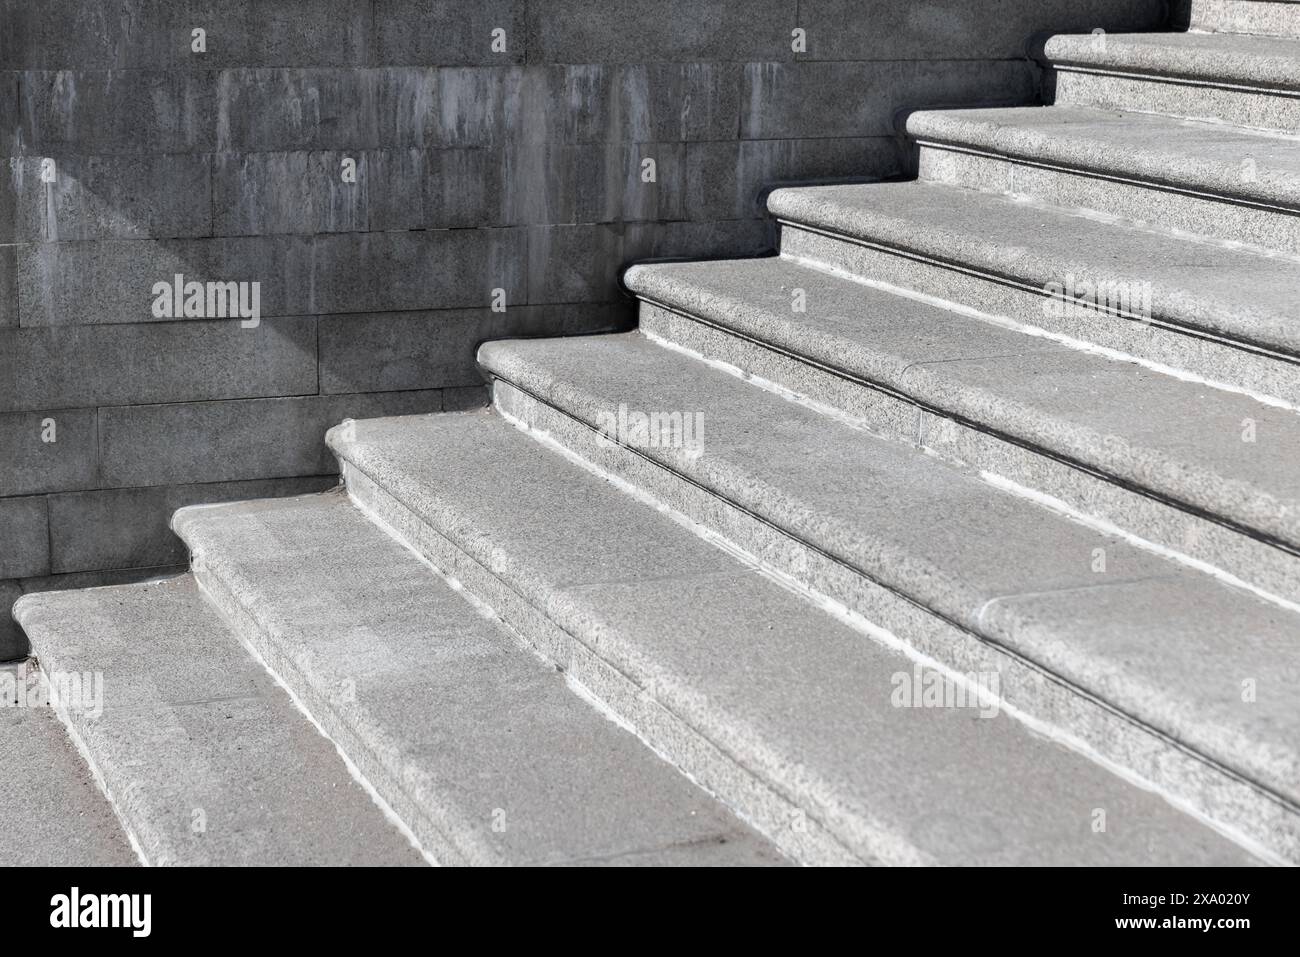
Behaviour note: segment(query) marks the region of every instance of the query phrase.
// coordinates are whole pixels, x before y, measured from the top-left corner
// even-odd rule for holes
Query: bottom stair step
[[[202,597],[191,576],[156,583],[27,595],[14,609],[46,674],[102,675],[101,708],[87,694],[60,711],[145,862],[154,865],[419,865],[422,857],[353,779],[336,751],[238,642]]]
[[[29,707],[27,690],[37,685],[34,665],[0,666],[0,835],[4,836],[5,850],[0,859],[6,866],[49,867],[128,866],[139,863],[109,804],[105,800],[53,711],[43,706]],[[20,705],[11,692],[24,695]]]
[[[215,604],[295,694],[441,864],[782,864],[785,858],[708,795],[567,686],[565,678],[353,506],[341,492],[299,498],[182,509],[172,524],[191,549],[195,574]]]

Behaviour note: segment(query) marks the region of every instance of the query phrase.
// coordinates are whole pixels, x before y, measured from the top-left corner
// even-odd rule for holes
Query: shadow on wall
[[[899,176],[909,161],[893,125],[899,107],[1033,101],[1039,77],[1022,53],[1025,38],[1041,29],[1146,28],[1160,23],[1160,0],[417,0],[0,0],[0,361],[0,659],[24,652],[6,612],[19,591],[145,577],[186,559],[166,520],[182,504],[315,491],[337,481],[321,436],[341,418],[458,409],[486,401],[473,350],[484,339],[625,329],[634,318],[617,276],[634,259],[766,254],[775,242],[761,199],[775,184]],[[154,314],[157,283],[258,283],[257,325],[204,314]]]

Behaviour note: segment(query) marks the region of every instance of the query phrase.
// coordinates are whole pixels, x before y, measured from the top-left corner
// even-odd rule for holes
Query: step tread
[[[1011,157],[1291,209],[1300,208],[1300,144],[1295,139],[1263,132],[1155,114],[1134,113],[1080,106],[1060,105],[1048,107],[918,111],[907,119],[907,132],[923,144],[934,143],[969,148]]]
[[[769,210],[785,221],[970,269],[1037,289],[1072,279],[1125,284],[1136,289],[1149,282],[1154,319],[1300,357],[1300,311],[1295,294],[1300,275],[1300,261],[1190,238],[1005,196],[923,182],[788,188],[774,191],[769,198]]]
[[[1042,57],[1053,65],[1091,68],[1096,70],[1140,73],[1205,82],[1244,85],[1281,92],[1300,91],[1300,39],[1223,33],[1153,33],[1109,33],[1101,37],[1091,34],[1057,34],[1043,43]]]
[[[5,864],[28,867],[125,867],[139,863],[109,803],[100,792],[54,711],[48,707],[15,706],[6,700],[0,711],[0,826],[6,842]],[[0,666],[0,686],[26,694],[35,688],[35,675],[25,666]]]
[[[423,860],[347,770],[332,744],[319,733],[225,626],[188,575],[162,582],[27,595],[14,610],[46,672],[103,672],[102,715],[71,711],[70,719],[146,861],[155,865],[419,865]]]
[[[479,361],[493,374],[592,426],[622,403],[640,410],[705,410],[704,451],[644,447],[639,453],[984,638],[1009,647],[1147,724],[1293,801],[1300,797],[1300,661],[1294,653],[1300,618],[1253,596],[1014,496],[909,445],[880,438],[631,333],[566,341],[500,341],[482,346]],[[1271,701],[1245,704],[1240,695],[1241,675],[1269,682]],[[1105,576],[1093,570],[1096,548],[1105,548]]]
[[[896,390],[928,405],[1120,478],[1172,500],[1300,546],[1300,418],[1294,412],[1080,349],[779,258],[635,266],[624,275],[627,287],[642,297],[718,324],[791,354]],[[805,313],[793,313],[791,294],[796,288],[805,290]],[[1242,442],[1242,422],[1255,421],[1258,441]]]
[[[1300,37],[1300,4],[1291,0],[1192,0],[1190,15],[1191,29],[1201,31],[1212,31],[1257,36],[1273,36]]]
[[[349,431],[333,430],[328,442],[343,459],[627,676],[655,693],[672,712],[798,802],[862,857],[896,861],[1019,863],[1229,859],[1241,853],[1149,792],[1129,786],[1083,756],[1039,736],[1004,714],[982,721],[959,709],[902,709],[890,705],[891,675],[912,671],[912,661],[835,619],[659,511],[549,449],[490,412],[359,421]],[[1099,803],[1116,808],[1130,841],[1095,840],[1087,820]]]
[[[202,563],[201,580],[223,608],[229,601],[244,632],[418,836],[427,832],[407,818],[406,807],[423,816],[439,837],[429,849],[438,860],[456,864],[519,865],[584,863],[779,865],[782,855],[667,763],[573,692],[558,674],[350,503],[341,493],[183,509],[172,524]]]

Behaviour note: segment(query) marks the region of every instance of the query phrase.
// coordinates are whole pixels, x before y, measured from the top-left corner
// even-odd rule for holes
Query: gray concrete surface
[[[911,254],[906,247],[844,241],[840,235],[787,223],[782,227],[781,254],[924,295],[933,296],[995,316],[1003,316],[1066,341],[1107,349],[1236,390],[1276,398],[1293,405],[1300,405],[1300,379],[1295,374],[1296,361],[1288,356],[1212,336],[1189,335],[1185,325],[1127,314],[1079,294],[1077,284],[1068,299],[1066,283],[1127,282],[1116,276],[1104,258],[1096,263],[1097,272],[1068,274],[1053,280],[1063,294],[1058,298],[1052,295],[1055,289],[964,266],[961,260],[947,261]],[[1145,292],[1146,274],[1129,261],[1126,266],[1140,276],[1139,285],[1123,287]],[[1186,254],[1194,258],[1203,254],[1199,249],[1187,249]],[[1082,231],[1090,228],[1086,220],[1078,225]]]
[[[1290,0],[1179,0],[1177,7],[1179,22],[1187,23],[1193,30],[1243,34],[1300,38],[1300,6]]]
[[[138,862],[119,823],[52,709],[20,706],[6,695],[0,702],[0,831],[5,837],[5,866],[42,867],[134,866]],[[20,694],[28,690],[28,665],[0,665],[0,681]]]
[[[314,728],[201,597],[191,577],[166,582],[26,595],[15,610],[47,674],[83,675],[83,693],[61,707],[145,861],[153,865],[415,865],[424,860],[351,776],[333,745]]]
[[[1068,281],[1118,283],[1129,289],[1150,288],[1151,315],[1141,317],[1300,355],[1300,325],[1296,321],[1295,285],[1297,269],[1294,261],[1091,217],[1077,212],[928,182],[782,189],[769,196],[769,208],[781,219],[975,270],[990,278],[1011,280],[1042,292],[1055,282],[1065,288]],[[1040,308],[1043,323],[1051,318]]]
[[[209,593],[441,856],[456,862],[772,862],[770,850],[671,769],[684,770],[796,861],[815,863],[1221,863],[1300,859],[1300,765],[1294,612],[1126,539],[1131,532],[1291,599],[1299,595],[1300,506],[1293,415],[1271,400],[1300,404],[1295,302],[1299,170],[1278,134],[1300,130],[1300,49],[1286,4],[1179,0],[1173,17],[1210,33],[1143,35],[1163,4],[1048,1],[994,14],[975,0],[936,19],[898,0],[672,4],[667,18],[632,2],[336,0],[263,6],[243,0],[54,0],[41,8],[0,0],[0,110],[16,120],[0,130],[0,346],[12,367],[0,399],[0,603],[16,598],[48,667],[106,668],[108,710],[68,716],[150,861],[420,861],[195,591],[194,579],[57,596],[50,590],[166,573],[180,546],[157,518],[180,503],[315,489],[333,474],[319,435],[338,418],[471,408],[482,402],[471,346],[484,338],[627,328],[614,280],[627,259],[765,253],[776,239],[759,206],[764,189],[810,179],[850,185],[776,192],[787,261],[634,270],[646,330],[819,399],[801,406],[635,335],[487,345],[497,412],[352,422],[330,433],[351,493],[456,582],[450,590],[336,494],[182,512]],[[240,340],[211,320],[158,321],[140,290],[170,274],[263,281],[265,326]],[[1002,700],[1031,716],[896,705],[889,688],[914,665],[902,648],[953,670],[998,678]],[[806,269],[809,260],[1174,367],[1259,396],[1258,402]],[[603,440],[595,428],[619,406],[702,416],[700,447]],[[1052,310],[1051,283],[1147,284],[1152,311]],[[115,832],[47,816],[22,847],[111,857]],[[911,108],[923,183],[863,186],[911,167],[894,117]],[[997,475],[1109,524],[1098,530],[992,484]],[[462,599],[469,592],[566,675],[569,687]],[[49,728],[29,713],[19,764],[50,750]],[[665,764],[571,692],[582,689],[651,743]],[[210,53],[187,54],[188,19],[212,23]],[[501,833],[481,819],[502,784],[510,794]],[[953,107],[1031,103],[1042,93],[1055,109],[953,112]],[[534,440],[562,446],[616,478],[605,481]],[[0,653],[27,647],[0,615]],[[784,313],[795,286],[811,296],[809,314]],[[76,762],[47,780],[76,791]],[[759,573],[736,548],[761,558],[786,581]],[[1020,58],[1025,35],[1057,31]],[[1113,776],[1096,758],[1120,765],[1144,784]],[[425,721],[431,695],[451,706]],[[485,306],[499,287],[507,315]]]
[[[1172,552],[1204,563],[1285,599],[1300,600],[1300,570],[1291,553],[1209,517],[1191,512],[1047,453],[1039,445],[1010,441],[992,425],[953,418],[951,414],[928,408],[906,394],[866,385],[860,380],[827,369],[795,353],[787,353],[762,345],[763,340],[739,336],[720,326],[709,325],[661,307],[642,304],[640,326],[648,334],[815,399],[855,419],[875,433],[908,442],[957,465],[995,474],[1021,487],[1046,494],[1077,514],[1124,529]]]
[[[272,502],[183,509],[173,523],[195,554],[196,577],[209,595],[305,704],[441,864],[653,863],[670,852],[681,865],[760,865],[781,863],[781,855],[671,767],[566,687],[564,676],[542,662],[502,625],[481,612],[338,493]]]
[[[896,295],[778,258],[726,262],[635,266],[624,276],[628,287],[642,297],[874,387],[911,399],[919,408],[896,423],[894,433],[916,440],[923,409],[939,412],[1099,472],[1110,483],[1122,483],[1236,524],[1258,537],[1277,537],[1300,548],[1300,486],[1292,473],[1300,455],[1300,419],[1291,411],[1069,347],[935,305]],[[802,378],[788,385],[816,400],[838,405],[837,392]],[[1256,422],[1255,442],[1243,442],[1242,422]],[[734,350],[710,356],[744,367]],[[803,312],[794,311],[793,290],[804,291]]]
[[[489,414],[362,421],[331,432],[330,444],[345,460],[351,493],[379,511],[437,566],[446,567],[515,627],[525,631],[615,710],[728,802],[740,807],[798,859],[821,863],[849,858],[886,863],[1118,863],[1128,860],[1242,861],[1241,853],[1149,793],[1126,784],[1082,756],[1038,736],[1005,714],[985,721],[961,709],[894,707],[890,698],[893,675],[913,671],[910,659],[835,619],[672,520]],[[1086,821],[1096,806],[1109,807],[1125,833],[1092,834]]]
[[[1300,47],[1289,39],[1225,34],[1159,32],[1126,34],[1110,32],[1101,37],[1091,34],[1060,34],[1047,39],[1043,45],[1043,53],[1054,64],[1060,66],[1087,66],[1206,81],[1226,81],[1246,86],[1284,91],[1300,91]]]
[[[1036,53],[1050,68],[1046,90],[1050,102],[1180,116],[1291,133],[1300,129],[1300,47],[1295,39],[1237,35],[1225,33],[1091,34],[1053,36]]]
[[[1300,252],[1300,168],[1288,140],[1238,128],[1153,115],[1059,106],[1050,108],[918,112],[908,117],[907,130],[921,145],[919,168],[921,180],[1025,197],[1066,208],[1084,208],[1132,221],[1295,254]]]
[[[908,115],[906,126],[909,136],[922,143],[965,147],[1004,156],[1075,168],[1094,174],[1106,174],[1168,187],[1285,208],[1293,212],[1300,208],[1300,162],[1291,140],[1247,129],[1150,114],[1118,112],[1071,106],[920,111]]]
[[[596,461],[725,536],[730,530],[696,497],[696,489],[764,523],[758,538],[739,542],[753,554],[780,550],[782,536],[807,545],[950,621],[1028,658],[1196,751],[1297,803],[1300,757],[1287,743],[1297,732],[1285,729],[1300,711],[1289,677],[1280,680],[1274,705],[1242,700],[1238,681],[1226,681],[1223,667],[1234,663],[1242,676],[1292,673],[1285,648],[1300,624],[1294,614],[993,487],[908,445],[883,440],[632,335],[564,341],[492,342],[479,351],[486,369],[571,419],[566,430],[547,419],[560,442],[581,441],[576,449]],[[1112,645],[1080,655],[1065,641],[1050,653],[1028,641],[1015,624],[991,630],[989,611],[1017,595],[1063,596],[1145,581],[1145,601],[1159,605],[1169,629],[1162,652],[1143,664],[1133,652],[1155,640],[1140,627],[1118,632]],[[629,409],[701,411],[705,424],[703,452],[591,441],[602,414],[624,403]],[[1212,590],[1220,616],[1215,633],[1234,635],[1231,645],[1190,650],[1186,643],[1207,612],[1166,596]],[[1088,623],[1086,607],[1077,609],[1079,627]],[[659,480],[645,478],[647,470],[669,473]],[[805,584],[819,590],[819,582],[809,573]]]

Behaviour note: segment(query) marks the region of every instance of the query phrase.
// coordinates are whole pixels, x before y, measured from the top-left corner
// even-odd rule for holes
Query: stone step
[[[1300,38],[1300,4],[1292,0],[1179,0],[1179,21],[1196,31]]]
[[[818,608],[794,588],[668,514],[491,414],[482,412],[350,422],[332,430],[327,440],[342,460],[349,492],[538,647],[646,740],[804,863],[1135,863],[1240,861],[1243,853],[1150,790],[1127,783],[1083,754],[989,706],[985,720],[963,707],[904,707],[912,681],[941,681],[897,640],[857,619]]]
[[[7,866],[36,867],[125,867],[139,863],[110,805],[98,788],[41,689],[39,668],[34,662],[0,666],[0,813],[0,831],[6,843],[4,862]]]
[[[265,670],[246,652],[188,575],[162,582],[63,592],[33,593],[20,599],[14,611],[47,675],[84,676],[81,695],[66,696],[59,714],[114,807],[142,861],[150,865],[419,865],[423,858],[350,773],[332,744],[318,732]],[[102,679],[102,696],[96,703],[88,690]]]
[[[1067,340],[1095,345],[1244,391],[1300,406],[1300,308],[1295,297],[1300,267],[1294,259],[1137,227],[1120,221],[1012,198],[932,183],[887,183],[862,186],[805,187],[773,191],[768,206],[783,224],[781,246],[784,254],[1021,322]]]
[[[1178,116],[1295,134],[1300,130],[1300,42],[1294,39],[1213,33],[1166,33],[1060,35],[1047,38],[1035,53],[1050,68],[1048,98],[1054,103]]]
[[[924,181],[1027,197],[1061,207],[1087,209],[1137,222],[1295,254],[1300,253],[1300,152],[1294,139],[1238,128],[1156,115],[1070,106],[1028,108],[921,111],[907,119],[907,131],[920,145],[920,178]]]
[[[1300,658],[1294,653],[1300,615],[1053,510],[980,474],[958,469],[910,445],[874,436],[856,424],[758,387],[732,374],[632,333],[575,340],[500,341],[482,346],[479,360],[496,379],[496,403],[503,411],[799,581],[963,672],[980,671],[980,661],[997,660],[1007,698],[1041,719],[1082,738],[1113,759],[1296,858],[1300,802]],[[612,421],[624,409],[702,417],[702,443],[648,441]]]
[[[1294,412],[1035,336],[989,317],[900,294],[780,258],[634,266],[625,275],[625,285],[642,299],[641,331],[707,358],[723,362],[855,417],[875,432],[922,446],[956,462],[987,470],[1066,503],[1076,510],[1203,561],[1300,606],[1300,481],[1300,417]]]
[[[175,529],[191,548],[196,575],[204,591],[439,863],[461,865],[670,864],[685,865],[777,865],[785,860],[773,847],[582,697],[512,633],[336,492],[306,497],[181,509],[173,519]]]

